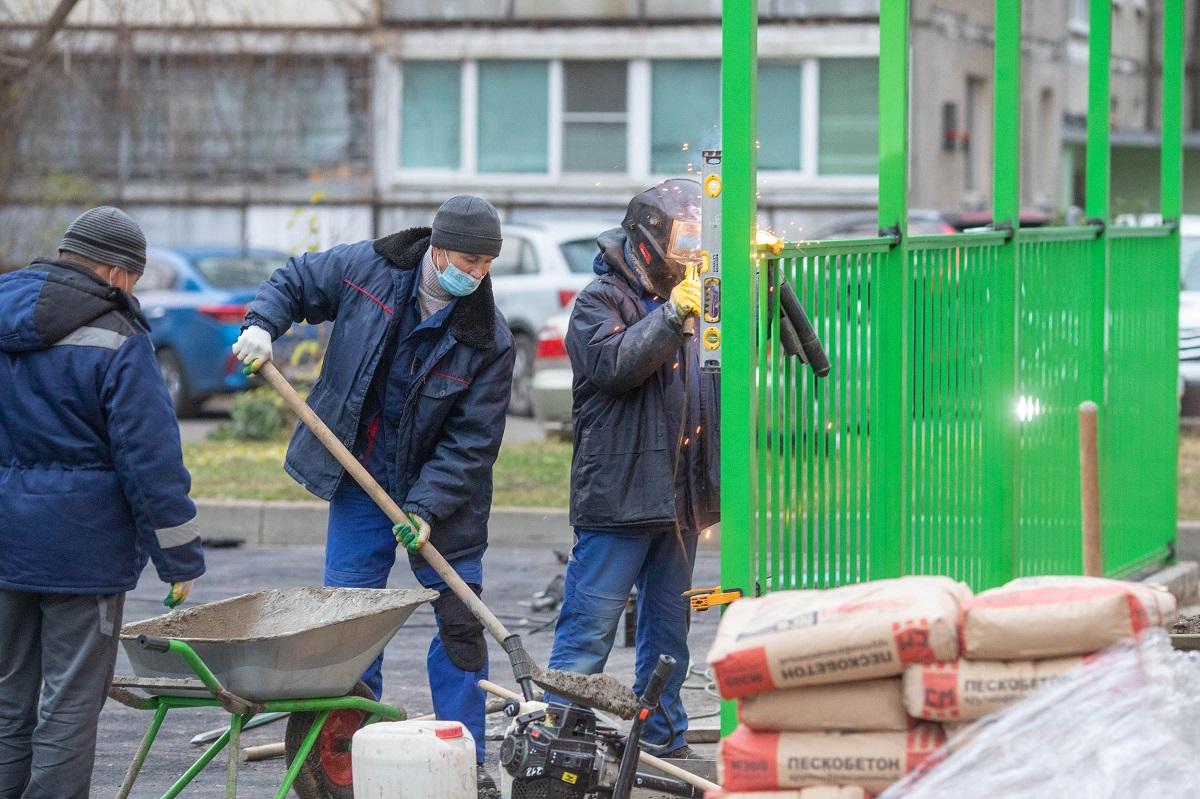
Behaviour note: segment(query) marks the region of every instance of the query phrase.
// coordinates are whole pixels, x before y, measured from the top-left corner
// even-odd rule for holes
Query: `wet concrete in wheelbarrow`
[[[513,632],[519,632],[534,661],[542,665],[547,661],[553,634],[554,613],[533,613],[527,604],[532,593],[545,587],[563,568],[550,550],[492,548],[485,554],[485,600]],[[323,552],[319,547],[208,550],[208,573],[197,582],[189,606],[265,589],[321,584]],[[387,646],[384,664],[384,700],[417,715],[432,710],[425,665],[427,646],[436,628],[431,608],[427,604],[418,609]],[[219,709],[171,710],[131,796],[159,798],[203,751],[189,743],[193,735],[223,725],[227,719]],[[113,796],[153,714],[108,701],[102,714],[91,796]],[[285,770],[282,759],[242,764],[239,779],[239,795],[248,799],[274,795]],[[160,615],[165,588],[148,567],[137,590],[128,594],[125,611],[126,624]],[[693,672],[684,685],[684,696],[695,727],[715,727],[715,718],[697,718],[717,711],[717,701],[705,688],[704,678]],[[719,615],[711,611],[694,615],[690,637],[694,671],[703,674],[705,656],[715,633]],[[224,796],[225,761],[222,753],[192,784],[182,796]],[[622,622],[607,672],[627,684],[632,684],[634,649],[622,647],[625,626]],[[515,690],[507,656],[498,645],[489,640],[491,679]],[[717,554],[703,551],[697,557],[695,586],[719,584]],[[509,722],[500,714],[489,716],[488,771],[497,779],[498,736]],[[284,725],[280,722],[246,732],[243,737],[244,746],[282,741]],[[402,563],[394,571],[388,587],[415,588],[418,584]],[[131,673],[123,651],[118,655],[117,674]],[[696,747],[706,757],[713,757],[715,747],[704,745]],[[563,550],[570,547],[570,531],[564,531]]]

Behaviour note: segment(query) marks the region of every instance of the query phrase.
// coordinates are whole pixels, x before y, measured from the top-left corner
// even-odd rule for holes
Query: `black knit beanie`
[[[436,213],[432,226],[431,245],[454,251],[495,256],[500,255],[502,240],[500,220],[496,210],[487,200],[471,195],[457,195],[447,200]]]
[[[138,274],[144,273],[146,261],[146,240],[140,228],[128,214],[117,208],[109,206],[100,206],[86,211],[76,218],[66,230],[58,249],[78,254],[102,264],[119,267]]]

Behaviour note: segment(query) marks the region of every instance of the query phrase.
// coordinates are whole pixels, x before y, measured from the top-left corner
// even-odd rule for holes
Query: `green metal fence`
[[[1026,573],[1078,573],[1082,567],[1078,437],[1078,403],[1091,399],[1100,405],[1102,506],[1105,570],[1118,576],[1170,557],[1175,527],[1176,414],[1182,77],[1182,0],[1165,0],[1161,227],[1115,228],[1100,222],[1109,217],[1108,76],[1111,2],[1091,0],[1087,215],[1096,221],[1080,227],[1015,229],[1019,198],[1020,0],[996,0],[994,222],[990,230],[938,236],[907,236],[908,1],[882,0],[880,24],[880,238],[851,241],[788,243],[778,252],[752,248],[756,182],[754,138],[757,4],[752,0],[726,0],[722,83],[724,172],[722,249],[724,253],[722,583],[762,590],[824,586],[909,573],[948,573],[982,589]],[[781,280],[793,283],[831,357],[832,373],[821,381],[781,352],[775,320]]]

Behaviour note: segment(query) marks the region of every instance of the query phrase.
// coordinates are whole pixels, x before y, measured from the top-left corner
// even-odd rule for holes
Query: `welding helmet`
[[[666,297],[684,276],[686,265],[699,261],[701,246],[701,227],[700,223],[701,187],[697,181],[690,179],[669,179],[635,196],[630,202],[622,224],[632,251],[633,267],[644,287],[661,297]]]

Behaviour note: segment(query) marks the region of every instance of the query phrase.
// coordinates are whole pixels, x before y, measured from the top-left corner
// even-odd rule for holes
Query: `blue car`
[[[176,411],[181,418],[195,415],[204,401],[213,395],[233,393],[252,386],[230,349],[239,335],[247,303],[253,298],[260,284],[277,268],[284,265],[289,255],[279,251],[226,246],[148,247],[146,271],[134,291],[151,326],[151,336],[161,370]],[[293,381],[312,381],[316,377],[328,338],[327,327],[297,324],[275,344],[274,357],[281,370]]]

